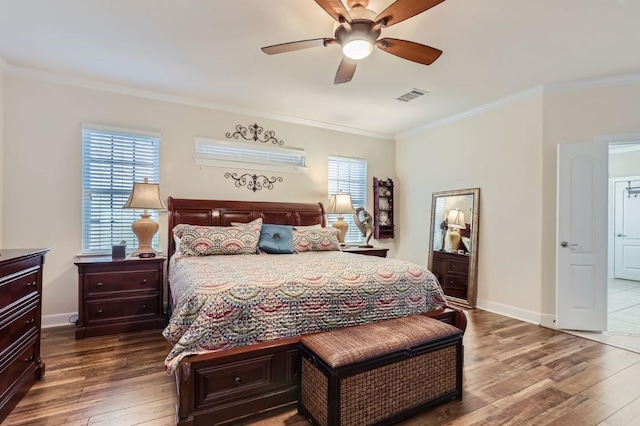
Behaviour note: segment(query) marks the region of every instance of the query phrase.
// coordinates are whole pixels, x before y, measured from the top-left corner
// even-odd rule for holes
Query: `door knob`
[[[578,246],[578,244],[571,244],[566,241],[562,241],[560,245],[562,246],[560,247],[571,247]]]
[[[626,235],[624,234],[617,234],[617,237],[626,237]]]

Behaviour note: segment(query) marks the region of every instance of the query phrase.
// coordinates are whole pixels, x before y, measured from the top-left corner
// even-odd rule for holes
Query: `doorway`
[[[609,145],[610,208],[609,213],[610,220],[608,270],[608,333],[617,339],[635,346],[640,339],[640,143],[614,144]]]
[[[601,333],[591,332],[571,332],[576,335],[640,353],[640,136],[636,141],[626,138],[623,143],[609,141],[609,191],[607,278],[607,331]]]

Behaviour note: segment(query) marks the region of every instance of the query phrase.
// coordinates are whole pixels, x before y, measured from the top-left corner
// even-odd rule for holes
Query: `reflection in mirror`
[[[479,218],[479,187],[470,189],[436,192],[432,196],[431,230],[429,257],[429,269],[436,275],[449,301],[458,304],[470,307],[474,307],[476,303],[477,241]]]

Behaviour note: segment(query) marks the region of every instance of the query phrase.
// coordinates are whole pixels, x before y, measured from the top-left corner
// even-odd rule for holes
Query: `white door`
[[[615,242],[614,245],[614,278],[640,281],[640,180],[618,181],[614,184],[615,197],[614,210],[614,233]],[[628,187],[637,187],[638,194],[629,193]]]
[[[566,144],[558,146],[557,226],[556,270],[556,324],[558,328],[593,331],[605,331],[607,326],[607,259],[608,163],[608,145],[601,143],[591,144]]]

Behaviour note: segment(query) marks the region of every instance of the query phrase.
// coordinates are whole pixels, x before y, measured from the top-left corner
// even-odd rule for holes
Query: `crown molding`
[[[122,85],[97,81],[64,74],[7,64],[5,60],[0,60],[0,70],[5,63],[5,73],[20,77],[83,88],[96,90],[177,104],[224,112],[233,113],[323,129],[387,140],[394,140],[394,135],[318,121],[238,107],[220,104],[193,98],[171,95],[165,93]]]
[[[640,73],[636,73],[632,74],[582,79],[570,81],[545,84],[544,88],[546,93],[550,93],[591,88],[608,87],[635,84],[640,83]]]
[[[461,120],[470,118],[499,108],[531,98],[535,96],[543,94],[543,86],[541,85],[533,88],[512,94],[502,98],[454,115],[405,131],[396,135],[396,139],[408,137],[413,135],[447,125]]]

